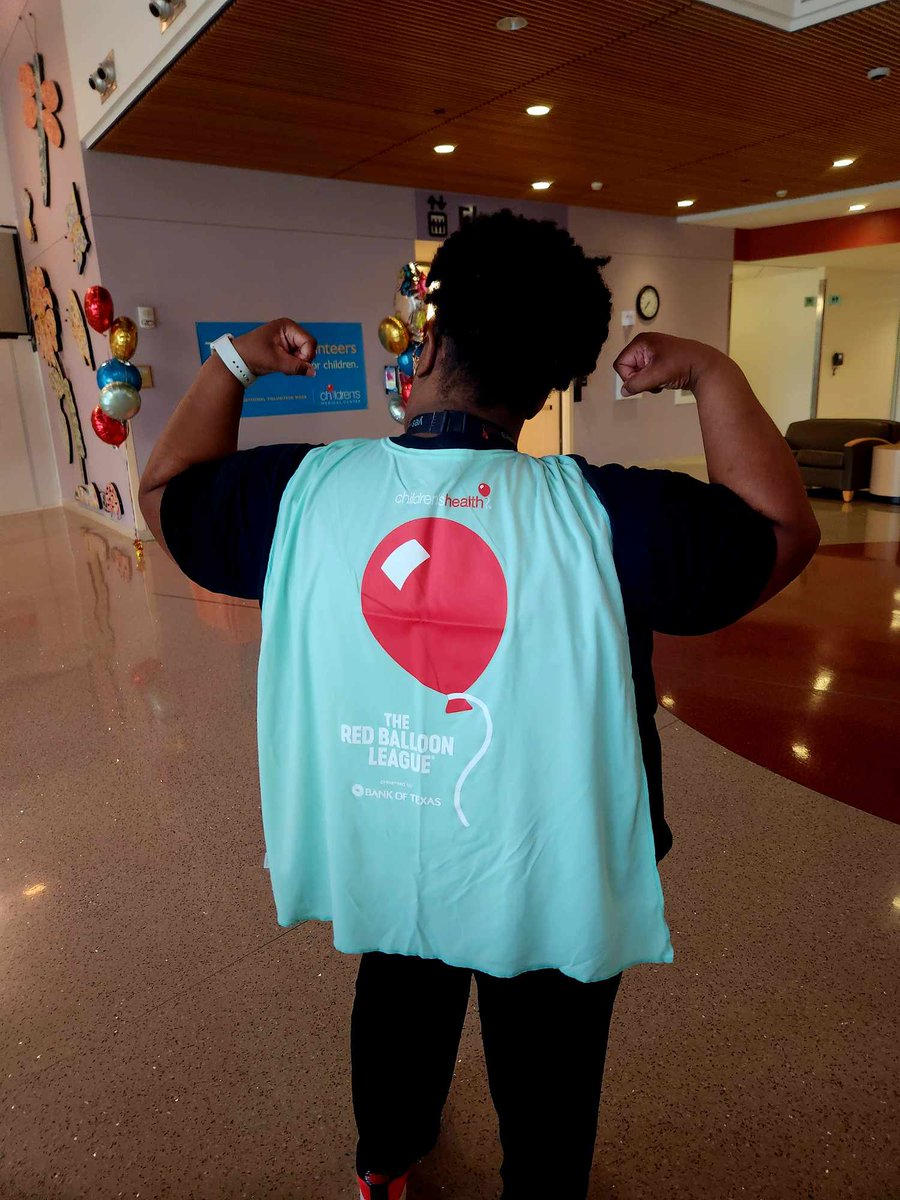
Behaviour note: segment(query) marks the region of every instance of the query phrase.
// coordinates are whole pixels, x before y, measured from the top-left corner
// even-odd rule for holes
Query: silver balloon
[[[139,392],[129,384],[121,382],[114,382],[102,387],[99,396],[99,406],[106,415],[120,421],[126,421],[132,419],[139,412],[141,405],[141,398]]]
[[[390,416],[399,423],[404,423],[406,418],[406,410],[402,402],[399,398],[395,397],[390,400],[388,405]]]

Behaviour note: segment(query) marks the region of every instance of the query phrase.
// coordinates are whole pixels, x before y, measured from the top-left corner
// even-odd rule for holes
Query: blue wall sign
[[[279,373],[264,376],[246,390],[242,418],[291,414],[367,409],[367,397],[362,328],[361,323],[300,322],[318,341],[315,377],[289,376]],[[258,322],[196,322],[201,363],[209,359],[211,343],[227,332],[237,336],[258,327]]]

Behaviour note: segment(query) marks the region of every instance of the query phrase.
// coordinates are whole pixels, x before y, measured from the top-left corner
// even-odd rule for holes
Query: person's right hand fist
[[[290,318],[279,318],[235,338],[233,345],[252,373],[258,376],[279,372],[289,375],[315,375],[313,361],[317,347],[316,339]]]
[[[630,396],[644,391],[658,392],[666,388],[693,390],[700,376],[709,366],[727,359],[722,353],[703,343],[656,333],[642,333],[633,339],[617,357],[613,367],[623,381],[622,392]]]

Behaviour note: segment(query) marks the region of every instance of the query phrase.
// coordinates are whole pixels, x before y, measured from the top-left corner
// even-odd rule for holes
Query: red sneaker
[[[406,1200],[408,1176],[408,1172],[399,1177],[395,1178],[367,1171],[364,1178],[358,1177],[359,1195],[361,1200]]]

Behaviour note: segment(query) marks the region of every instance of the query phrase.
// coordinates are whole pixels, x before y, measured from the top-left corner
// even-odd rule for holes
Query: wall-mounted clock
[[[658,313],[660,304],[660,298],[657,289],[651,285],[646,285],[640,289],[637,298],[636,305],[638,313],[643,320],[650,321],[654,319]]]

